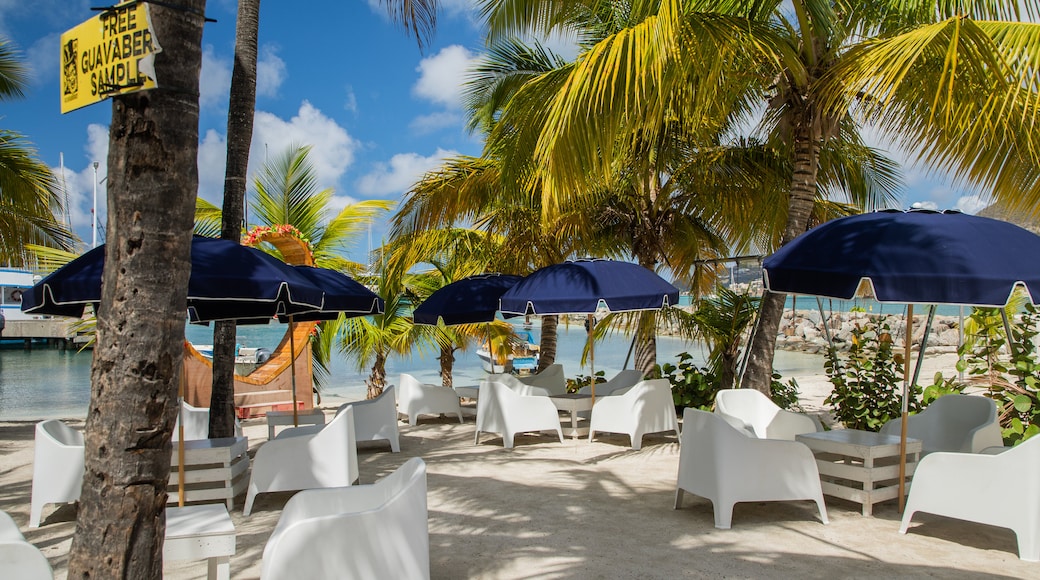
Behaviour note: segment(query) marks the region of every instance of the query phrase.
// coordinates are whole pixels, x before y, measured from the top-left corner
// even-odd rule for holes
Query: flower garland
[[[290,224],[280,224],[272,226],[255,226],[248,232],[243,242],[246,245],[252,246],[261,242],[264,236],[271,233],[285,235],[296,238],[303,242],[309,247],[310,243],[296,227]]]

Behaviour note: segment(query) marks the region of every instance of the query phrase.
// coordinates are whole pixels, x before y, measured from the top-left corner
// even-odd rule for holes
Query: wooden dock
[[[5,326],[0,337],[5,340],[22,339],[25,343],[25,347],[30,350],[35,342],[45,341],[47,345],[62,349],[67,348],[79,348],[90,340],[90,335],[76,334],[75,327],[79,320],[65,318],[43,318],[30,320],[6,320]]]

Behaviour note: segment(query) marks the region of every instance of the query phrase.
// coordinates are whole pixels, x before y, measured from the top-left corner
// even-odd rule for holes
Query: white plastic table
[[[898,493],[899,465],[899,437],[851,429],[836,429],[828,431],[800,434],[796,436],[796,440],[808,446],[815,455],[821,480],[821,486],[824,494],[849,500],[861,504],[863,516],[871,516],[873,504],[896,498]],[[908,482],[914,472],[922,449],[922,441],[908,437],[907,446],[906,478]]]
[[[275,437],[275,426],[294,426],[293,411],[267,411],[266,418],[268,429],[268,440],[273,440]],[[325,413],[320,409],[310,409],[297,411],[297,425],[325,425]]]
[[[225,507],[219,503],[179,507],[167,507],[166,512],[166,528],[163,558],[169,561],[207,559],[209,580],[230,580],[230,557],[236,552],[236,541],[234,525]]]
[[[593,405],[593,400],[590,395],[573,393],[566,393],[568,394],[555,395],[548,397],[551,400],[558,410],[568,411],[570,415],[570,428],[564,428],[564,435],[574,438],[588,434],[588,427],[578,427],[578,413],[582,411],[588,411],[592,409]]]

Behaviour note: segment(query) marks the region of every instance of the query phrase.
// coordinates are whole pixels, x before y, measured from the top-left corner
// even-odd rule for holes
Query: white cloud
[[[356,96],[352,86],[348,85],[345,90],[346,94],[344,100],[344,109],[356,115],[358,112],[358,105]]]
[[[203,49],[200,83],[200,107],[205,108],[217,107],[223,104],[228,98],[230,87],[232,70],[230,61],[217,57],[212,46],[208,45]]]
[[[312,146],[309,158],[315,169],[320,187],[336,187],[341,177],[353,162],[360,143],[333,119],[327,116],[305,100],[299,108],[297,115],[286,121],[269,112],[259,111],[255,115],[253,140],[251,148],[251,168],[258,168],[265,158],[265,151],[278,156],[292,144]]]
[[[58,82],[59,66],[59,57],[60,33],[55,32],[38,39],[27,50],[25,56],[25,62],[34,84],[44,84],[48,82]]]
[[[917,201],[910,204],[910,208],[914,209],[937,210],[939,209],[938,205],[932,201]]]
[[[287,76],[287,68],[285,63],[277,54],[277,47],[266,45],[261,48],[257,64],[256,92],[258,96],[275,97]]]
[[[84,147],[84,156],[87,160],[85,165],[77,170],[77,163],[65,158],[64,172],[60,167],[52,167],[67,200],[66,209],[72,228],[80,238],[90,244],[92,237],[92,213],[95,182],[97,186],[97,194],[99,243],[103,242],[100,238],[100,232],[104,227],[107,216],[107,202],[106,195],[107,173],[108,128],[102,125],[92,124],[87,127],[87,141]],[[99,162],[95,180],[94,161]]]
[[[457,112],[445,111],[441,111],[417,117],[411,121],[410,126],[414,133],[421,135],[431,133],[441,129],[461,125],[463,120],[461,115]]]
[[[954,206],[954,208],[964,213],[971,214],[975,214],[991,204],[977,195],[961,196]]]
[[[198,153],[199,188],[198,193],[201,198],[222,206],[227,150],[226,136],[211,128],[205,134],[200,141]]]
[[[450,109],[461,109],[461,95],[466,73],[477,57],[467,49],[459,45],[452,45],[444,48],[435,55],[422,59],[416,70],[421,74],[413,89],[413,94]]]
[[[458,155],[457,151],[438,149],[432,156],[424,157],[416,153],[406,153],[394,155],[388,163],[375,163],[373,170],[359,179],[357,183],[357,189],[362,195],[374,198],[400,195],[412,187],[427,172],[441,165],[446,158]]]

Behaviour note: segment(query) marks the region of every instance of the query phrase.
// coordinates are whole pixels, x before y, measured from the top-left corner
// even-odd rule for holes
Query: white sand
[[[687,494],[682,510],[672,510],[679,448],[674,436],[647,436],[640,452],[629,449],[627,436],[598,437],[596,441],[567,440],[563,445],[548,436],[519,436],[515,450],[503,449],[500,437],[482,435],[480,445],[473,445],[473,421],[461,425],[448,419],[423,419],[415,428],[401,423],[402,453],[394,454],[383,444],[365,444],[359,451],[362,483],[370,483],[416,455],[427,461],[431,564],[433,578],[648,578],[799,577],[803,578],[892,577],[978,578],[983,576],[1024,578],[1038,575],[1040,565],[1019,561],[1014,534],[1008,530],[925,515],[917,516],[907,536],[898,535],[898,515],[894,501],[875,506],[874,517],[861,517],[859,505],[827,496],[830,525],[820,523],[812,502],[751,502],[735,507],[732,530],[715,530],[711,503]],[[11,514],[27,536],[50,560],[58,578],[65,578],[76,506],[45,507],[43,527],[33,531],[27,528],[32,471],[33,423],[0,423],[0,508]],[[237,530],[237,551],[231,562],[233,578],[258,578],[263,547],[290,492],[260,495],[250,517],[242,517],[240,497],[231,513]],[[830,385],[816,376],[798,376],[807,408],[818,408]],[[203,578],[207,571],[204,562],[167,563],[166,578]],[[266,439],[266,423],[253,419],[244,426],[253,452]],[[949,355],[928,360],[931,367],[954,369]]]

